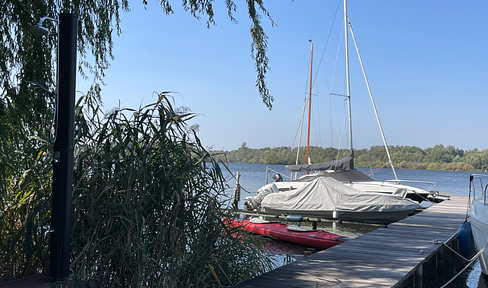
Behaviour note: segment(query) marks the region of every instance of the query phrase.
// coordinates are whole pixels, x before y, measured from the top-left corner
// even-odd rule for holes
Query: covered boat
[[[351,148],[349,155],[339,160],[325,162],[314,164],[290,165],[285,166],[288,171],[293,173],[298,172],[314,172],[306,175],[294,180],[275,183],[279,190],[285,190],[295,189],[303,186],[303,182],[307,182],[319,177],[330,177],[336,179],[344,184],[364,192],[373,192],[390,194],[395,192],[399,189],[407,189],[406,197],[418,202],[427,201],[438,202],[448,199],[448,197],[439,195],[438,191],[431,191],[435,186],[435,182],[404,180],[394,179],[396,180],[378,181],[373,179],[362,172],[354,169],[354,152]],[[432,186],[428,190],[400,183],[430,184]],[[317,173],[317,171],[326,171],[322,172]]]
[[[245,207],[249,210],[254,210],[260,213],[275,215],[299,215],[307,217],[322,218],[333,218],[345,220],[361,221],[392,222],[405,218],[410,212],[419,207],[418,203],[404,198],[406,191],[405,189],[399,189],[394,193],[390,194],[376,193],[366,193],[348,186],[330,177],[318,177],[310,181],[304,182],[300,188],[282,192],[271,192],[279,189],[272,188],[273,183],[261,191],[252,199],[262,198],[262,201],[253,205],[248,204],[253,201],[248,197]],[[259,193],[265,193],[265,197],[260,197]]]

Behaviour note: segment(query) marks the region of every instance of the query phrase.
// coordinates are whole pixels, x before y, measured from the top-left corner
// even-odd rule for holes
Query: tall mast
[[[311,43],[311,47],[310,74],[309,94],[309,102],[308,121],[308,126],[307,145],[307,156],[306,163],[309,164],[310,164],[309,159],[309,153],[310,133],[310,126],[311,116],[310,118],[311,112],[311,105],[312,85],[312,73],[313,53],[313,43]],[[309,42],[312,42],[312,40],[309,40]]]
[[[352,130],[352,123],[351,108],[350,87],[349,65],[348,39],[348,25],[347,6],[347,2],[348,1],[344,0],[344,21],[345,41],[346,67],[347,89],[348,108],[349,124],[349,131],[350,149],[353,149]]]

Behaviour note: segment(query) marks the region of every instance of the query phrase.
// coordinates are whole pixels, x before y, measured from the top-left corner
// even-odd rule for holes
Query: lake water
[[[432,190],[441,192],[465,195],[468,195],[469,187],[469,175],[475,172],[463,171],[448,171],[426,170],[418,170],[396,169],[398,179],[404,180],[425,181],[435,182],[436,186]],[[233,174],[240,172],[240,184],[245,189],[241,194],[241,201],[239,207],[243,207],[242,205],[246,196],[253,195],[261,187],[266,183],[266,170],[268,166],[273,171],[268,173],[269,182],[272,182],[272,176],[279,172],[285,180],[291,175],[286,169],[284,165],[273,165],[259,164],[237,163],[233,162],[226,165]],[[374,173],[372,177],[376,180],[388,180],[395,179],[394,175],[391,169],[381,169]],[[235,186],[235,179],[230,179],[230,174],[223,169],[227,176],[230,194]],[[423,184],[406,183],[405,184],[419,187],[420,188],[427,188],[431,185]],[[357,169],[368,174],[368,169],[362,168]]]
[[[403,180],[426,181],[435,182],[435,186],[432,190],[446,193],[450,193],[464,195],[468,195],[469,191],[469,175],[475,172],[456,171],[417,170],[395,169],[399,180]],[[247,196],[255,195],[255,192],[266,183],[266,175],[267,167],[272,170],[268,173],[268,182],[272,182],[272,176],[278,173],[282,175],[285,180],[291,175],[283,165],[249,164],[247,163],[228,163],[227,166],[234,175],[238,172],[240,173],[240,183],[242,188],[239,206],[241,209]],[[275,262],[279,266],[304,257],[315,252],[315,250],[295,245],[271,241],[269,245],[269,250],[274,256]],[[477,262],[461,279],[448,287],[487,287],[482,278],[480,281],[481,268]],[[344,236],[353,237],[375,229],[377,227],[351,224],[346,224],[337,227],[333,232]],[[391,169],[384,168],[377,171],[371,176],[376,180],[388,180],[395,179],[394,175]],[[222,167],[229,187],[226,191],[227,195],[231,196],[236,182],[226,170],[226,168]],[[409,185],[427,189],[431,184],[403,183]],[[365,168],[359,168],[357,169],[369,175],[370,170]],[[331,228],[324,224],[323,229]],[[478,174],[488,174],[488,173],[476,172]]]

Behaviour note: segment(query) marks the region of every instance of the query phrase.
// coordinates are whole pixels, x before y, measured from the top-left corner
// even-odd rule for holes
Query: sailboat
[[[348,21],[346,0],[344,0],[344,10],[346,58],[347,92],[349,115],[350,155],[341,160],[317,164],[311,164],[309,155],[310,133],[310,117],[312,82],[313,42],[311,46],[311,54],[310,75],[307,149],[307,164],[301,165],[289,165],[285,167],[291,172],[306,172],[306,174],[298,179],[290,181],[281,181],[282,177],[275,177],[276,182],[266,185],[259,190],[257,196],[248,197],[244,205],[247,210],[271,214],[297,215],[322,218],[337,218],[346,220],[391,221],[396,221],[403,218],[413,210],[419,207],[418,203],[406,198],[407,195],[420,195],[422,200],[427,198],[430,191],[421,196],[424,190],[404,185],[394,184],[387,185],[383,182],[375,181],[361,172],[354,169],[354,152],[352,148],[352,128],[350,96],[348,39],[347,27]],[[326,171],[321,173],[309,174],[315,171]]]
[[[309,98],[308,134],[307,145],[307,164],[298,165],[298,156],[296,165],[286,165],[287,170],[295,176],[298,171],[307,173],[299,179],[276,184],[279,190],[291,190],[299,188],[303,182],[310,181],[317,177],[331,177],[349,186],[365,192],[370,192],[392,194],[401,189],[406,189],[406,197],[418,202],[426,201],[435,202],[439,202],[447,199],[450,197],[440,195],[438,191],[431,190],[436,186],[435,182],[423,181],[402,180],[398,179],[388,148],[388,147],[374,101],[359,51],[347,13],[347,2],[344,0],[345,50],[347,89],[348,113],[350,154],[343,159],[323,163],[311,164],[309,159],[310,116],[310,108],[311,98]],[[354,168],[354,155],[352,135],[352,127],[350,81],[349,73],[348,26],[351,33],[356,49],[368,90],[373,106],[391,168],[395,178],[396,179],[384,181],[377,181]],[[403,184],[402,183],[431,186],[425,189]],[[312,81],[310,81],[310,91],[309,96],[311,92]],[[319,172],[312,175],[311,172]]]

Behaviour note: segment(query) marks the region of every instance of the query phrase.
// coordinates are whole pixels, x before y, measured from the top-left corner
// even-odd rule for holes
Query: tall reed
[[[71,267],[76,277],[82,280],[96,280],[98,287],[209,287],[232,286],[243,280],[271,269],[272,263],[263,251],[259,240],[244,234],[241,230],[227,227],[222,219],[233,216],[233,212],[225,209],[229,200],[224,191],[224,179],[219,166],[209,154],[186,121],[193,118],[194,114],[173,108],[171,99],[161,93],[158,102],[137,110],[129,109],[116,109],[105,115],[101,115],[99,105],[89,97],[80,99],[77,116],[72,223],[72,252]],[[10,271],[10,276],[28,275],[26,266],[45,271],[46,244],[43,240],[41,249],[34,248],[33,253],[42,261],[31,266],[25,261],[19,262],[19,257],[28,258],[21,249],[5,258],[10,265],[25,268]],[[11,247],[15,247],[29,241],[16,238],[17,242],[9,242]],[[49,218],[49,210],[43,205],[42,215],[44,220]],[[25,216],[29,217],[33,213],[23,211]],[[15,235],[27,236],[21,231]],[[31,210],[36,205],[28,205]]]

